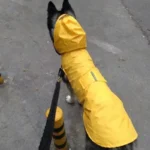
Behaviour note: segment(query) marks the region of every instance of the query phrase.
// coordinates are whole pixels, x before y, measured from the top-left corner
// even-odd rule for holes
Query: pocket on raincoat
[[[81,85],[83,90],[86,90],[92,83],[97,82],[105,82],[106,84],[107,81],[105,79],[96,67],[92,69],[90,70],[92,71],[90,71],[83,76],[81,77],[79,81]]]

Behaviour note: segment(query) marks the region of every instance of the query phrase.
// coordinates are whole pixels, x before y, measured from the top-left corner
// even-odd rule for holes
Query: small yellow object
[[[0,84],[4,84],[4,79],[0,73]]]
[[[61,53],[61,63],[62,67],[70,82],[72,87],[80,102],[83,106],[83,120],[86,132],[92,141],[98,145],[104,147],[109,148],[113,148],[123,146],[132,142],[137,139],[138,135],[134,127],[130,118],[125,110],[122,102],[111,90],[108,86],[107,82],[98,69],[95,65],[87,50],[86,33],[78,22],[71,16],[65,14],[59,17],[56,23],[54,31],[54,44],[55,48],[60,55]]]
[[[64,121],[63,112],[61,108],[59,107],[57,107],[56,112],[55,119],[54,128],[53,137],[54,143],[56,150],[66,150],[70,149],[68,147],[67,139],[64,126]],[[50,110],[49,108],[46,112],[46,117],[48,117]]]

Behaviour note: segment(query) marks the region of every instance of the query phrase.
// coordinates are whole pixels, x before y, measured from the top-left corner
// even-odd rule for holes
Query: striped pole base
[[[54,128],[53,135],[53,139],[56,150],[66,150],[70,149],[68,147],[67,139],[64,126],[64,121],[63,112],[61,108],[59,107],[57,107],[56,112],[55,119]],[[48,117],[50,110],[49,108],[46,112],[46,117]]]
[[[0,72],[0,85],[4,84],[4,79],[1,74]]]

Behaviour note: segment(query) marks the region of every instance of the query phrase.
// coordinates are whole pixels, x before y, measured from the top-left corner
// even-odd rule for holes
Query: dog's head
[[[68,0],[64,0],[62,6],[61,10],[57,10],[57,9],[53,2],[51,0],[48,4],[48,8],[47,10],[48,14],[47,21],[47,25],[50,35],[52,42],[54,42],[54,35],[53,31],[54,33],[54,28],[57,20],[60,16],[64,14],[68,14],[76,18],[74,11],[70,4]]]

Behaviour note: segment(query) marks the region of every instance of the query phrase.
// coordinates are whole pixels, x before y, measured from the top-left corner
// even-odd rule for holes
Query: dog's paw
[[[67,95],[66,98],[66,102],[70,104],[73,104],[74,102],[74,101],[70,95]]]

